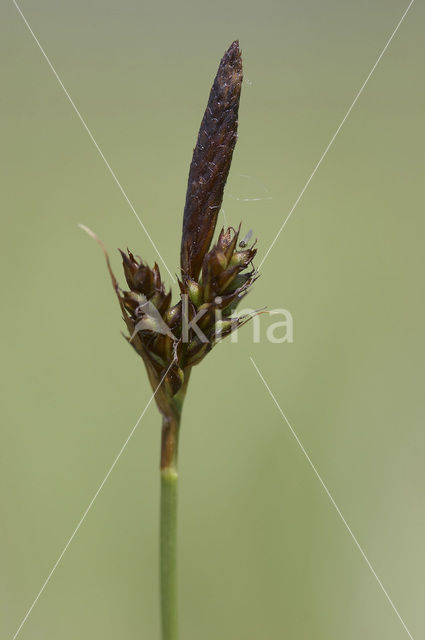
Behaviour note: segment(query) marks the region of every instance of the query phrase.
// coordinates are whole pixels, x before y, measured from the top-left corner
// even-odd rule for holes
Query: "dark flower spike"
[[[242,64],[239,44],[235,40],[221,60],[200,129],[190,168],[184,215],[181,247],[180,300],[172,306],[170,290],[167,294],[157,263],[152,268],[131,251],[121,252],[124,273],[128,290],[121,289],[112,271],[108,254],[100,239],[86,227],[79,225],[101,246],[128,334],[125,338],[144,362],[155,400],[162,417],[161,450],[160,466],[161,470],[161,600],[163,640],[177,639],[176,608],[175,604],[176,582],[175,578],[177,454],[181,414],[191,370],[206,356],[216,344],[262,311],[258,310],[249,315],[233,316],[235,310],[259,275],[252,264],[257,251],[250,231],[240,239],[241,227],[222,228],[215,244],[211,245],[236,142],[238,111],[242,78]]]
[[[205,255],[209,248],[214,232],[223,197],[223,193],[227,178],[237,137],[238,113],[242,79],[242,60],[238,41],[234,41],[226,52],[222,59],[210,93],[208,104],[202,121],[190,168],[184,213],[181,249],[181,273],[197,280]]]
[[[212,240],[237,137],[237,120],[242,78],[242,63],[239,45],[236,40],[226,52],[220,63],[200,129],[191,165],[184,214],[181,253],[180,301],[171,307],[171,290],[167,294],[157,263],[152,268],[129,250],[120,252],[128,291],[121,290],[111,269],[108,255],[102,243],[94,233],[81,225],[101,246],[129,335],[126,340],[142,358],[147,369],[151,386],[156,389],[164,376],[164,382],[156,397],[161,412],[168,417],[177,397],[185,392],[191,368],[200,362],[218,341],[247,322],[251,317],[231,317],[237,306],[249,291],[258,274],[252,265],[256,253],[255,242],[248,247],[252,234],[251,230],[240,240],[241,227],[222,228],[215,244],[211,247]],[[195,327],[192,322],[198,317]]]

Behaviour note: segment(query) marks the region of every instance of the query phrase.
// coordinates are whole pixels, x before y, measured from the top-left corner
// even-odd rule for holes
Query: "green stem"
[[[176,467],[168,467],[161,470],[161,503],[160,526],[160,562],[161,598],[162,640],[177,640],[178,635],[177,614],[177,585],[176,562],[177,522],[177,484],[178,476]]]
[[[161,494],[160,517],[160,579],[162,640],[177,640],[178,636],[177,609],[177,573],[176,566],[177,544],[177,489],[178,483],[177,464],[178,442],[182,409],[190,374],[190,368],[184,371],[184,383],[177,394],[158,405],[163,417],[161,444]]]

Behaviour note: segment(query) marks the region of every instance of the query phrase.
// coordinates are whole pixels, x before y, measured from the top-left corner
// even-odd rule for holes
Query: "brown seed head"
[[[238,41],[234,41],[225,54],[220,63],[210,94],[206,110],[202,121],[193,155],[189,176],[184,213],[181,249],[181,266],[182,274],[197,279],[202,266],[204,255],[208,250],[213,236],[227,178],[237,137],[238,113],[242,79],[242,60]]]
[[[210,248],[237,137],[237,120],[242,78],[242,64],[239,44],[235,40],[222,58],[210,95],[199,133],[190,169],[183,224],[181,247],[181,278],[179,282],[181,299],[171,307],[171,290],[167,294],[157,263],[152,269],[129,251],[121,252],[125,277],[129,290],[125,291],[120,288],[110,266],[109,259],[105,249],[95,234],[86,229],[101,245],[105,253],[108,268],[129,335],[127,339],[145,363],[151,385],[155,389],[164,377],[155,399],[162,413],[166,415],[172,399],[187,382],[192,366],[200,362],[218,341],[247,322],[250,317],[231,317],[232,313],[258,276],[252,265],[256,253],[255,242],[248,248],[247,241],[251,232],[238,244],[240,229],[229,228],[221,230],[215,245]],[[196,326],[202,333],[202,338],[192,322],[200,316]]]

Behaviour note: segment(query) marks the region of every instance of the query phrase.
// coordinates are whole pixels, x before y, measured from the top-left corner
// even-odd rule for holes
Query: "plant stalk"
[[[178,636],[177,611],[177,584],[176,561],[177,526],[177,482],[178,478],[176,469],[168,468],[161,471],[161,515],[160,538],[160,568],[161,590],[161,606],[162,640],[177,640]]]
[[[178,442],[182,407],[185,395],[190,372],[188,370],[183,387],[173,399],[166,409],[162,408],[161,467],[160,466],[161,486],[160,513],[160,578],[161,612],[162,640],[178,640],[177,589],[177,497],[178,479],[177,464]]]

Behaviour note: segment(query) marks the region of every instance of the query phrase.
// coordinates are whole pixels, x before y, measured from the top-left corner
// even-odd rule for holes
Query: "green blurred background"
[[[240,334],[239,344],[222,344],[194,371],[185,408],[180,460],[179,571],[181,640],[311,640],[401,639],[408,636],[248,360],[252,354],[415,639],[424,638],[424,366],[423,85],[423,4],[415,3],[266,262],[249,301],[253,307],[288,308],[294,317],[294,344],[266,343],[267,317],[262,318],[262,343],[254,345],[249,325]],[[121,339],[122,324],[100,250],[76,225],[81,222],[96,230],[112,253],[114,270],[121,271],[116,247],[129,247],[152,263],[156,255],[11,1],[1,7],[2,237],[2,384],[0,637],[10,640],[151,394],[142,364]],[[393,1],[333,1],[137,2],[24,0],[20,6],[173,273],[177,271],[183,203],[192,149],[218,61],[232,40],[240,38],[246,75],[240,113],[240,135],[223,205],[229,222],[253,229],[263,256],[408,3]],[[21,640],[93,638],[159,639],[158,576],[159,418],[152,404],[20,634]]]

